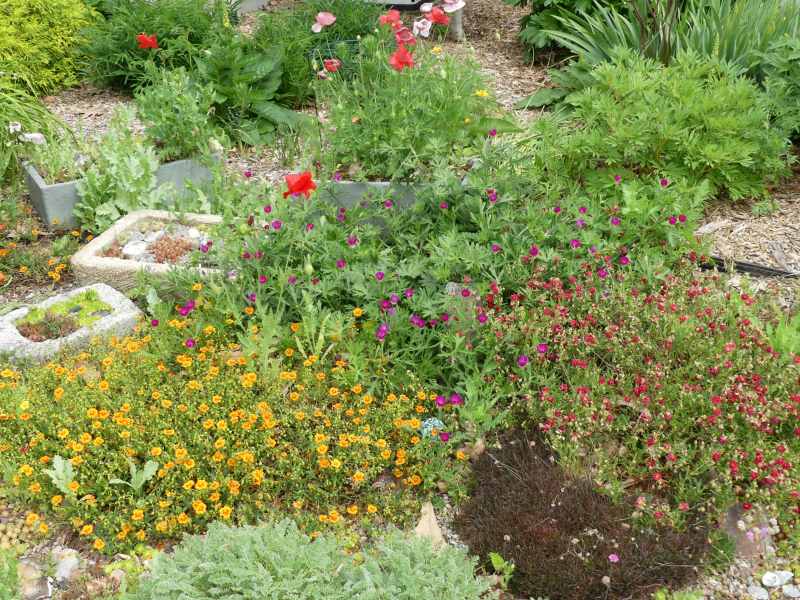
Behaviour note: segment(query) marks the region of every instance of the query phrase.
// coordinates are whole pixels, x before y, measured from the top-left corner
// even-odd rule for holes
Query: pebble
[[[35,563],[25,560],[19,563],[18,568],[19,588],[22,600],[45,600],[50,598],[52,590],[47,578],[43,576],[41,569]]]
[[[134,240],[125,244],[125,245],[122,249],[123,257],[130,259],[137,259],[148,252],[148,243],[143,240]]]
[[[793,577],[793,572],[783,570],[781,571],[767,571],[762,577],[762,584],[767,587],[779,587],[792,581]]]
[[[77,552],[73,550],[70,550],[63,552],[61,558],[57,560],[55,575],[57,582],[62,583],[69,581],[80,566],[80,559]]]
[[[755,584],[751,584],[747,589],[748,593],[753,600],[769,600],[770,596],[768,591],[764,588]]]
[[[783,585],[782,589],[782,593],[788,598],[800,598],[800,587],[792,584],[786,584],[788,585]]]

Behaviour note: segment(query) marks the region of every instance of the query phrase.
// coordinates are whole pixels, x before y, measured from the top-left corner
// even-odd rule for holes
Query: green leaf
[[[568,90],[560,88],[543,88],[538,90],[531,95],[517,102],[513,107],[520,110],[527,110],[549,106],[562,99],[568,94]]]

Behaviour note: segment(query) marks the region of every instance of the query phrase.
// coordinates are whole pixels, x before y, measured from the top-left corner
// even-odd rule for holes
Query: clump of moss
[[[111,312],[111,307],[100,299],[95,290],[88,290],[80,294],[53,305],[46,309],[34,308],[24,317],[15,322],[17,328],[22,335],[35,342],[58,338],[72,333],[82,327],[90,325]]]

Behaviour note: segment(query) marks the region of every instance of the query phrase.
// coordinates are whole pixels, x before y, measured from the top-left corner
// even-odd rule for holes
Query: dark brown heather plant
[[[684,586],[696,577],[697,567],[709,549],[707,527],[695,516],[689,519],[690,526],[681,532],[662,524],[637,522],[634,518],[636,495],[628,498],[629,502],[615,504],[598,490],[589,478],[571,476],[559,465],[541,437],[515,430],[501,439],[500,448],[489,448],[475,464],[476,488],[456,520],[456,529],[473,552],[486,559],[493,551],[517,566],[509,585],[512,591],[525,597],[547,596],[551,600],[646,599],[660,587]]]

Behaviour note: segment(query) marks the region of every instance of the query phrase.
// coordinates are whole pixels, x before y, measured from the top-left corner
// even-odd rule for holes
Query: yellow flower
[[[207,489],[208,485],[207,481],[202,479],[198,479],[195,484],[195,489],[198,490],[203,490]]]
[[[61,387],[57,387],[54,391],[54,397],[56,401],[61,400],[61,397],[62,399],[64,393],[64,389]]]
[[[60,506],[63,501],[63,496],[61,495],[56,495],[51,498],[51,505],[54,507]]]
[[[186,525],[186,524],[190,523],[191,520],[186,513],[181,513],[177,518],[178,523],[182,525]]]
[[[98,551],[102,551],[105,547],[105,542],[100,538],[96,538],[93,544],[93,548]]]
[[[230,506],[224,506],[219,509],[218,513],[222,519],[227,520],[231,517],[233,510]]]
[[[328,449],[328,445],[322,444],[318,446],[316,450],[318,454],[323,454],[327,453]]]
[[[68,488],[74,493],[79,489],[79,484],[75,481],[73,481],[68,484]]]
[[[359,483],[363,482],[365,478],[365,474],[361,471],[357,471],[353,474],[353,478],[354,482]]]
[[[192,502],[192,507],[197,515],[201,515],[205,513],[207,508],[204,502],[200,500],[196,500]]]
[[[362,316],[363,315],[363,311],[361,308],[357,307],[352,310],[354,317],[358,318]]]
[[[294,352],[295,351],[291,348],[286,348],[285,352],[284,350],[284,355],[287,357],[291,358],[293,356]]]
[[[475,96],[479,97],[484,98],[489,96],[489,92],[487,90],[483,89],[479,89],[474,92]]]
[[[135,509],[132,513],[131,519],[134,521],[140,521],[144,519],[144,511],[140,509]]]
[[[293,509],[294,507],[297,511],[298,510],[302,509],[303,505],[303,499],[299,499],[292,502]]]
[[[46,523],[42,522],[39,526],[39,533],[43,534],[47,534],[47,533],[49,529],[48,525]]]
[[[33,468],[28,465],[23,465],[19,468],[18,472],[23,475],[26,476],[30,476],[33,472]]]
[[[471,119],[469,117],[465,117],[467,118],[464,118],[464,123],[467,124],[471,123]]]
[[[39,516],[35,513],[29,512],[26,516],[25,522],[27,526],[31,526],[39,520]]]
[[[297,333],[298,332],[300,328],[300,324],[298,323],[292,323],[290,326],[290,328],[293,333]]]
[[[377,513],[378,509],[375,505],[369,504],[367,506],[367,512],[371,514]]]
[[[352,505],[348,507],[347,506],[347,510],[348,514],[352,515],[356,515],[357,514],[359,509],[357,505]]]
[[[150,455],[153,457],[157,457],[161,455],[163,450],[159,447],[154,447],[150,449]]]
[[[162,533],[166,532],[168,528],[168,524],[167,522],[162,520],[156,523],[155,528],[157,532]]]
[[[79,535],[83,536],[87,536],[92,534],[94,530],[93,525],[89,524],[87,524],[83,526],[79,532]]]
[[[202,283],[198,283],[200,282],[193,284],[192,289],[194,291],[198,291],[202,290],[203,286]]]
[[[98,385],[98,389],[102,391],[107,391],[109,388],[109,384],[106,380],[102,380]]]

